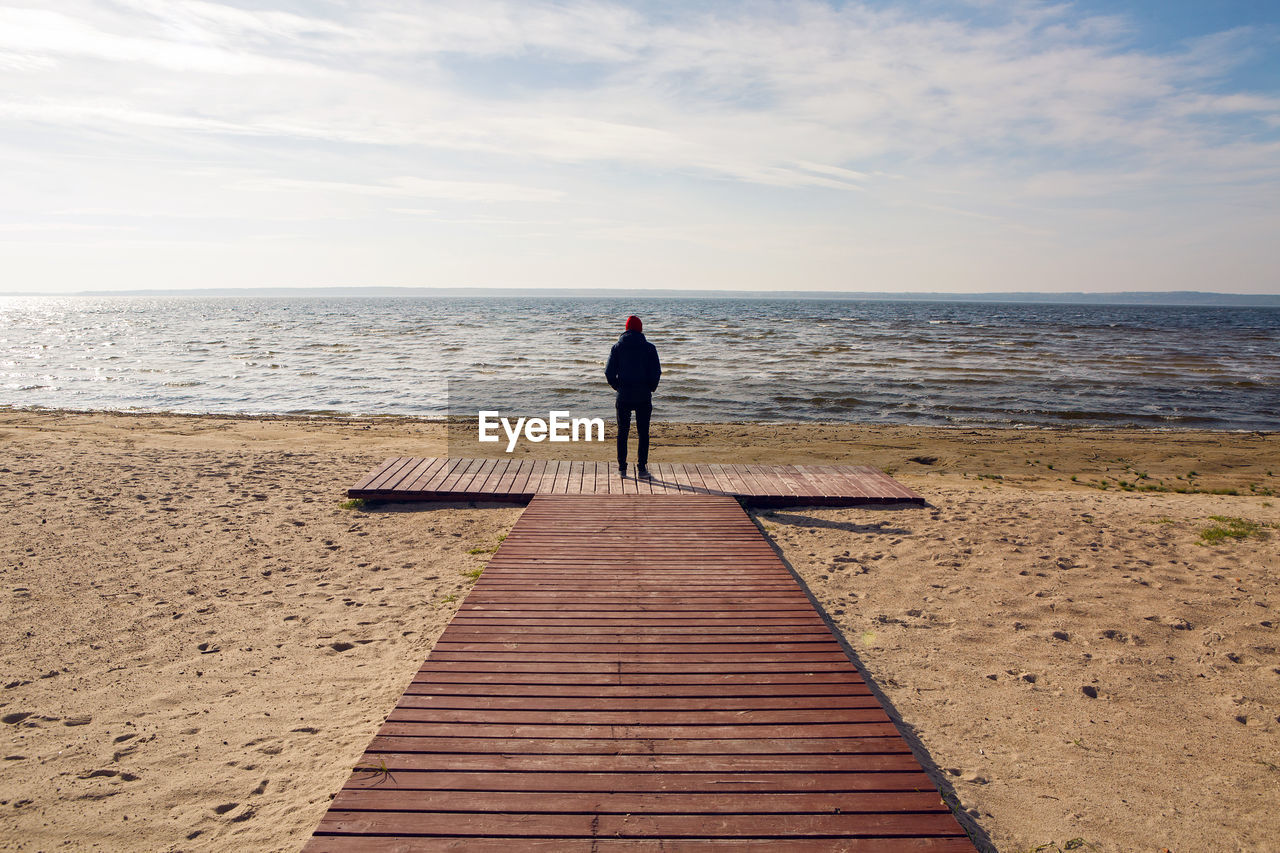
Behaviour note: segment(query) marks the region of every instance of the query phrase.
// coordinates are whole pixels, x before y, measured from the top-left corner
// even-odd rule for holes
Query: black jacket
[[[653,392],[658,386],[661,374],[661,367],[655,346],[647,340],[642,332],[626,330],[612,348],[605,370],[606,378],[612,388],[620,392]]]

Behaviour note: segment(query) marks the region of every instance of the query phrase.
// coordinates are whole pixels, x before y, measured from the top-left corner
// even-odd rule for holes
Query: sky
[[[360,286],[643,288],[937,292],[1185,290],[1280,294],[1280,4],[1272,0],[944,0],[852,2],[600,2],[516,0],[264,0],[220,3],[207,0],[0,0],[0,291]]]

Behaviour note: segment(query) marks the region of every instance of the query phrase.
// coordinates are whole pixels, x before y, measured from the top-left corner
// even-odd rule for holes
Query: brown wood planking
[[[379,490],[396,474],[407,464],[412,460],[408,457],[397,457],[397,458],[389,460],[384,464],[369,485],[371,490]]]
[[[665,713],[672,711],[698,711],[704,709],[705,703],[695,697],[658,697],[628,696],[573,698],[552,696],[539,698],[491,696],[461,697],[429,691],[418,693],[406,691],[397,707],[433,708],[459,710],[465,709],[504,710],[558,710],[579,713],[591,711]],[[723,697],[717,700],[716,708],[747,714],[763,711],[786,710],[813,710],[835,708],[866,708],[879,707],[871,694],[850,694],[852,695],[783,696],[764,699],[757,697]]]
[[[510,459],[508,465],[496,482],[494,482],[492,491],[496,494],[510,494],[512,491],[512,485],[521,470],[531,460],[517,459]]]
[[[509,771],[501,773],[470,770],[390,770],[395,782],[379,771],[360,770],[353,773],[343,790],[374,789],[505,791],[699,793],[759,792],[766,783],[769,791],[784,793],[822,792],[851,794],[875,791],[937,793],[928,776],[920,771],[893,773],[830,772],[826,773],[785,771],[736,775],[719,772],[694,771],[666,774],[623,772],[588,773],[553,771]]]
[[[478,738],[467,733],[448,735],[376,735],[367,749],[370,753],[399,752],[472,753],[488,751],[506,754],[531,753],[551,756],[562,752],[580,755],[619,756],[623,754],[669,754],[673,756],[704,753],[723,754],[727,744],[723,739],[671,738],[664,740],[626,740],[615,738]],[[771,756],[786,753],[888,753],[905,751],[906,747],[899,735],[867,735],[857,738],[738,738],[731,743],[733,754],[767,754]]]
[[[490,459],[480,460],[480,465],[470,474],[464,474],[457,484],[458,491],[463,494],[471,494],[479,491],[478,487],[500,462],[506,460]]]
[[[531,481],[540,476],[541,466],[545,463],[541,460],[523,460],[519,469],[519,473],[508,487],[512,494],[525,494]]]
[[[460,486],[465,480],[467,483],[484,460],[474,459],[461,459],[440,485],[438,491],[445,493],[456,491],[461,492]]]
[[[743,482],[748,495],[753,499],[761,499],[770,493],[767,484],[763,483],[756,477],[755,466],[743,464],[734,464],[735,468]]]
[[[439,489],[460,466],[466,464],[468,460],[453,458],[449,458],[444,465],[435,470],[424,482],[420,483],[415,491],[420,491],[429,494]]]
[[[419,490],[436,476],[439,471],[446,467],[449,461],[446,457],[429,460],[429,465],[420,467],[412,479],[403,481],[398,488],[404,491],[411,492]]]
[[[690,793],[682,798],[682,803],[692,814],[836,813],[937,812],[945,807],[936,792],[867,792],[854,794],[733,792],[729,793]],[[504,813],[555,812],[569,810],[580,813],[608,814],[661,813],[667,806],[667,796],[651,793],[616,793],[516,791],[506,792],[468,792],[440,791],[432,794],[436,805],[445,811],[476,811]],[[415,808],[421,797],[416,791],[354,789],[341,792],[334,800],[334,809],[368,811],[409,811]]]
[[[570,812],[509,814],[476,812],[403,811],[399,812],[330,810],[321,821],[317,833],[340,834],[363,834],[386,837],[445,836],[466,837],[504,835],[535,837],[558,837],[709,838],[729,838],[771,836],[780,839],[811,837],[838,838],[842,836],[887,838],[928,835],[956,837],[959,833],[955,818],[945,808],[921,813],[736,814],[711,816],[694,814],[582,814]]]
[[[546,849],[973,850],[972,846],[891,721],[794,580],[733,497],[699,495],[734,481],[729,471],[669,469],[679,494],[591,495],[589,489],[617,473],[602,465],[563,463],[549,473],[553,486],[571,490],[575,474],[583,494],[534,497],[370,745],[306,850]],[[796,494],[811,478],[754,471],[755,486]],[[468,463],[471,477],[534,481],[534,471],[500,472]]]
[[[524,853],[709,853],[777,853],[784,848],[786,853],[908,853],[958,853],[975,849],[966,839],[940,838],[789,838],[781,849],[777,840],[765,838],[699,839],[590,838],[535,838],[504,835],[470,838],[415,836],[409,844],[403,839],[335,835],[315,839],[305,850],[329,853],[407,853],[434,853],[440,851],[479,853],[511,853],[514,849]]]
[[[516,459],[452,459],[429,457],[393,457],[380,464],[347,491],[351,498],[412,501],[451,500],[494,500],[524,503],[536,494],[575,495],[617,494],[640,495],[696,494],[734,496],[751,505],[852,505],[864,503],[923,502],[922,497],[881,472],[865,466],[776,466],[702,463],[653,463],[649,478],[621,477],[613,463]]]
[[[399,457],[393,457],[386,460],[367,474],[352,487],[353,490],[359,490],[367,488],[373,481],[382,475],[388,467],[396,462]]]
[[[483,493],[496,493],[498,490],[498,484],[506,473],[508,468],[512,465],[516,464],[516,460],[506,459],[500,459],[484,480],[473,486],[472,491]]]

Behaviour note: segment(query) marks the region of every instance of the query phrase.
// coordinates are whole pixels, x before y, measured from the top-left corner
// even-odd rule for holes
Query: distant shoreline
[[[372,286],[368,287],[263,288],[219,288],[98,291],[90,290],[53,294],[26,291],[0,292],[0,298],[113,298],[117,297],[166,298],[533,298],[581,298],[626,300],[649,299],[726,299],[927,302],[1019,304],[1118,305],[1188,307],[1253,307],[1280,308],[1280,294],[1250,294],[1192,291],[1055,292],[1030,291],[963,293],[929,292],[907,293],[879,292],[695,290],[652,289],[611,292],[585,288],[530,288],[444,287],[440,288]]]
[[[1236,429],[1217,429],[1201,427],[1149,426],[1135,424],[1127,426],[1076,424],[1051,425],[933,424],[914,424],[905,422],[762,420],[704,421],[658,421],[654,423],[687,428],[745,427],[844,428],[896,430],[901,429],[948,432],[968,431],[973,432],[990,431],[1145,435],[1165,433],[1182,434],[1280,436],[1280,430]],[[450,417],[443,415],[359,414],[335,413],[238,413],[188,412],[169,410],[81,409],[58,407],[24,406],[0,403],[0,413],[26,414],[52,416],[105,416],[127,418],[182,418],[237,421],[248,420],[370,425],[444,424]]]

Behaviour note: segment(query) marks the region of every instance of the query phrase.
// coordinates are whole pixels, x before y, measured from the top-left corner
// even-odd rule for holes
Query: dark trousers
[[[635,412],[638,442],[637,465],[644,468],[647,464],[649,445],[649,430],[652,411],[652,403],[649,395],[629,394],[619,393],[616,402],[616,412],[618,425],[617,438],[617,457],[619,464],[626,464],[628,451],[627,444],[630,430],[631,412]]]

